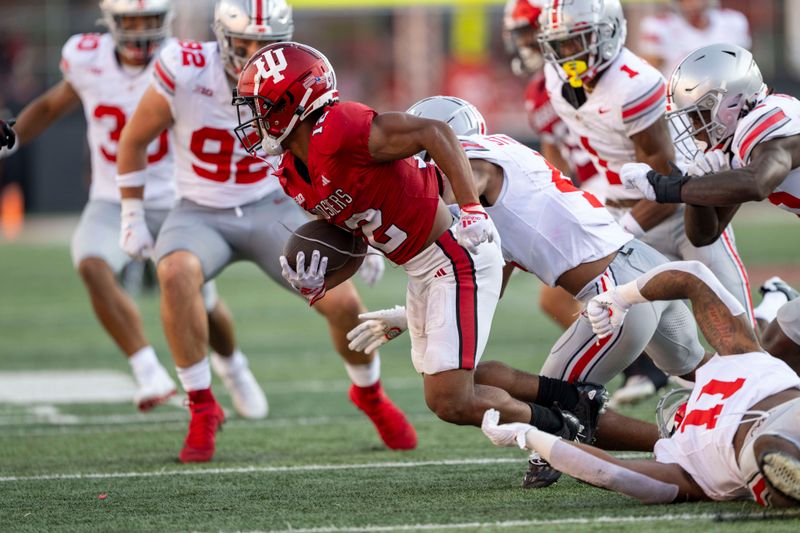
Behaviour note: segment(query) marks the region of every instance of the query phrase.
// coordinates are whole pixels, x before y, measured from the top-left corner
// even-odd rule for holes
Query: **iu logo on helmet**
[[[288,67],[282,48],[266,51],[255,63],[258,73],[262,81],[271,78],[273,83],[278,83],[284,79],[282,72]]]

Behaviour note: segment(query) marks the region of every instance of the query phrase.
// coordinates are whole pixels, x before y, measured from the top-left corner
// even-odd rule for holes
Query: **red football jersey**
[[[306,210],[366,238],[372,246],[380,250],[394,263],[403,264],[420,252],[431,231],[439,199],[437,173],[433,165],[425,164],[419,157],[387,162],[373,160],[369,152],[368,143],[372,122],[377,113],[365,105],[353,102],[343,102],[328,106],[314,127],[309,146],[307,177],[301,164],[289,151],[285,154],[277,174],[286,193]]]

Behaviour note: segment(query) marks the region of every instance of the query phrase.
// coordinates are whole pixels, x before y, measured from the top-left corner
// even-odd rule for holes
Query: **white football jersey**
[[[732,145],[734,156],[734,168],[750,164],[753,149],[760,144],[773,139],[800,135],[800,101],[793,97],[781,94],[774,94],[766,97],[764,101],[737,123]],[[800,167],[793,168],[783,181],[768,197],[771,203],[800,216]]]
[[[505,260],[535,275],[550,286],[555,286],[557,279],[565,272],[583,263],[598,260],[616,251],[633,238],[618,225],[602,203],[589,193],[577,188],[538,153],[507,136],[498,134],[486,136],[477,135],[461,137],[462,146],[469,158],[488,161],[502,168],[505,173],[503,187],[495,204],[486,208],[498,231]]]
[[[236,108],[231,104],[234,84],[228,77],[216,42],[201,43],[190,41],[172,43],[164,48],[156,62],[154,70],[155,87],[169,102],[174,121],[171,129],[173,133],[178,196],[202,205],[215,208],[231,208],[254,202],[281,188],[278,180],[273,173],[280,160],[279,156],[271,157],[266,161],[249,155],[232,130],[239,124]]]
[[[709,9],[707,12],[709,24],[706,28],[700,29],[693,26],[680,14],[671,12],[643,19],[641,27],[641,38],[638,49],[643,55],[662,58],[664,62],[661,69],[662,73],[668,78],[683,58],[696,49],[713,44],[721,43],[734,44],[749,50],[752,43],[747,18],[740,12],[728,9]]]
[[[663,117],[666,110],[666,91],[665,80],[657,70],[624,47],[618,56],[606,70],[591,92],[586,92],[587,100],[577,109],[565,99],[561,91],[565,84],[552,64],[545,65],[546,87],[553,107],[572,133],[578,137],[581,145],[589,154],[598,172],[607,178],[608,186],[606,193],[608,199],[637,199],[643,197],[638,190],[625,189],[620,180],[619,172],[623,164],[636,161],[634,144],[629,137],[646,129]]]
[[[91,155],[92,173],[90,199],[120,202],[119,190],[116,181],[117,144],[122,130],[151,81],[153,62],[144,69],[126,69],[117,61],[115,44],[111,34],[78,34],[70,38],[63,47],[60,66],[64,80],[72,86],[81,99],[87,124],[87,137]],[[148,177],[145,192],[145,200],[148,207],[168,209],[174,202],[174,168],[169,133],[165,130],[148,148]]]
[[[787,389],[800,386],[800,377],[785,363],[762,351],[744,354],[723,356],[716,355],[708,362],[697,369],[695,385],[687,404],[683,420],[671,438],[657,440],[654,451],[658,462],[677,464],[687,471],[707,495],[713,500],[752,499],[751,493],[737,462],[733,442],[734,436],[748,411],[761,400]]]

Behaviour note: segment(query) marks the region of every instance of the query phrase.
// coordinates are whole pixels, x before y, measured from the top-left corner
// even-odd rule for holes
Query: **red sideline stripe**
[[[757,329],[757,324],[754,315],[754,311],[750,292],[749,277],[745,268],[737,253],[736,249],[730,239],[726,230],[722,234],[724,245],[733,258],[741,277],[744,281],[748,316],[750,317],[753,327]]]
[[[158,78],[171,92],[175,92],[175,83],[166,72],[161,65],[160,61],[155,62],[155,72]]]
[[[584,353],[573,367],[567,379],[568,382],[572,383],[579,380],[580,376],[583,371],[596,356],[610,341],[610,340],[616,336],[617,333],[610,335],[591,344],[590,348]]]
[[[665,84],[661,83],[652,95],[642,102],[631,108],[627,109],[623,108],[622,118],[625,119],[635,115],[656,103],[665,95],[666,91]]]
[[[458,244],[450,231],[446,231],[436,242],[451,262],[456,281],[456,300],[457,326],[459,334],[459,368],[466,369],[474,369],[477,350],[477,329],[478,325],[477,308],[477,285],[476,287],[474,265],[468,252]]]
[[[763,122],[748,135],[741,145],[740,150],[740,158],[745,161],[745,157],[749,152],[750,145],[767,129],[773,125],[787,117],[781,109],[776,109],[765,121],[762,117]]]
[[[768,200],[774,205],[778,206],[783,205],[791,209],[800,209],[800,198],[794,196],[787,192],[782,191],[778,192],[774,192],[768,196]]]

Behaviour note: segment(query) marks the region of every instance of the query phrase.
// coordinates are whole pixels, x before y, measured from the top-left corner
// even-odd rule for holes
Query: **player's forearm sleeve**
[[[640,291],[645,287],[647,283],[660,273],[671,271],[680,271],[685,272],[697,278],[712,290],[721,301],[728,309],[733,317],[746,313],[742,305],[721,283],[707,266],[697,261],[680,261],[662,264],[639,277],[635,282]],[[688,295],[676,295],[676,299],[686,298]]]
[[[660,481],[597,457],[563,440],[535,429],[526,432],[527,449],[536,451],[554,468],[574,478],[588,483],[592,485],[614,491],[632,497],[646,504],[656,504],[671,503],[677,497],[679,490],[677,485]]]

